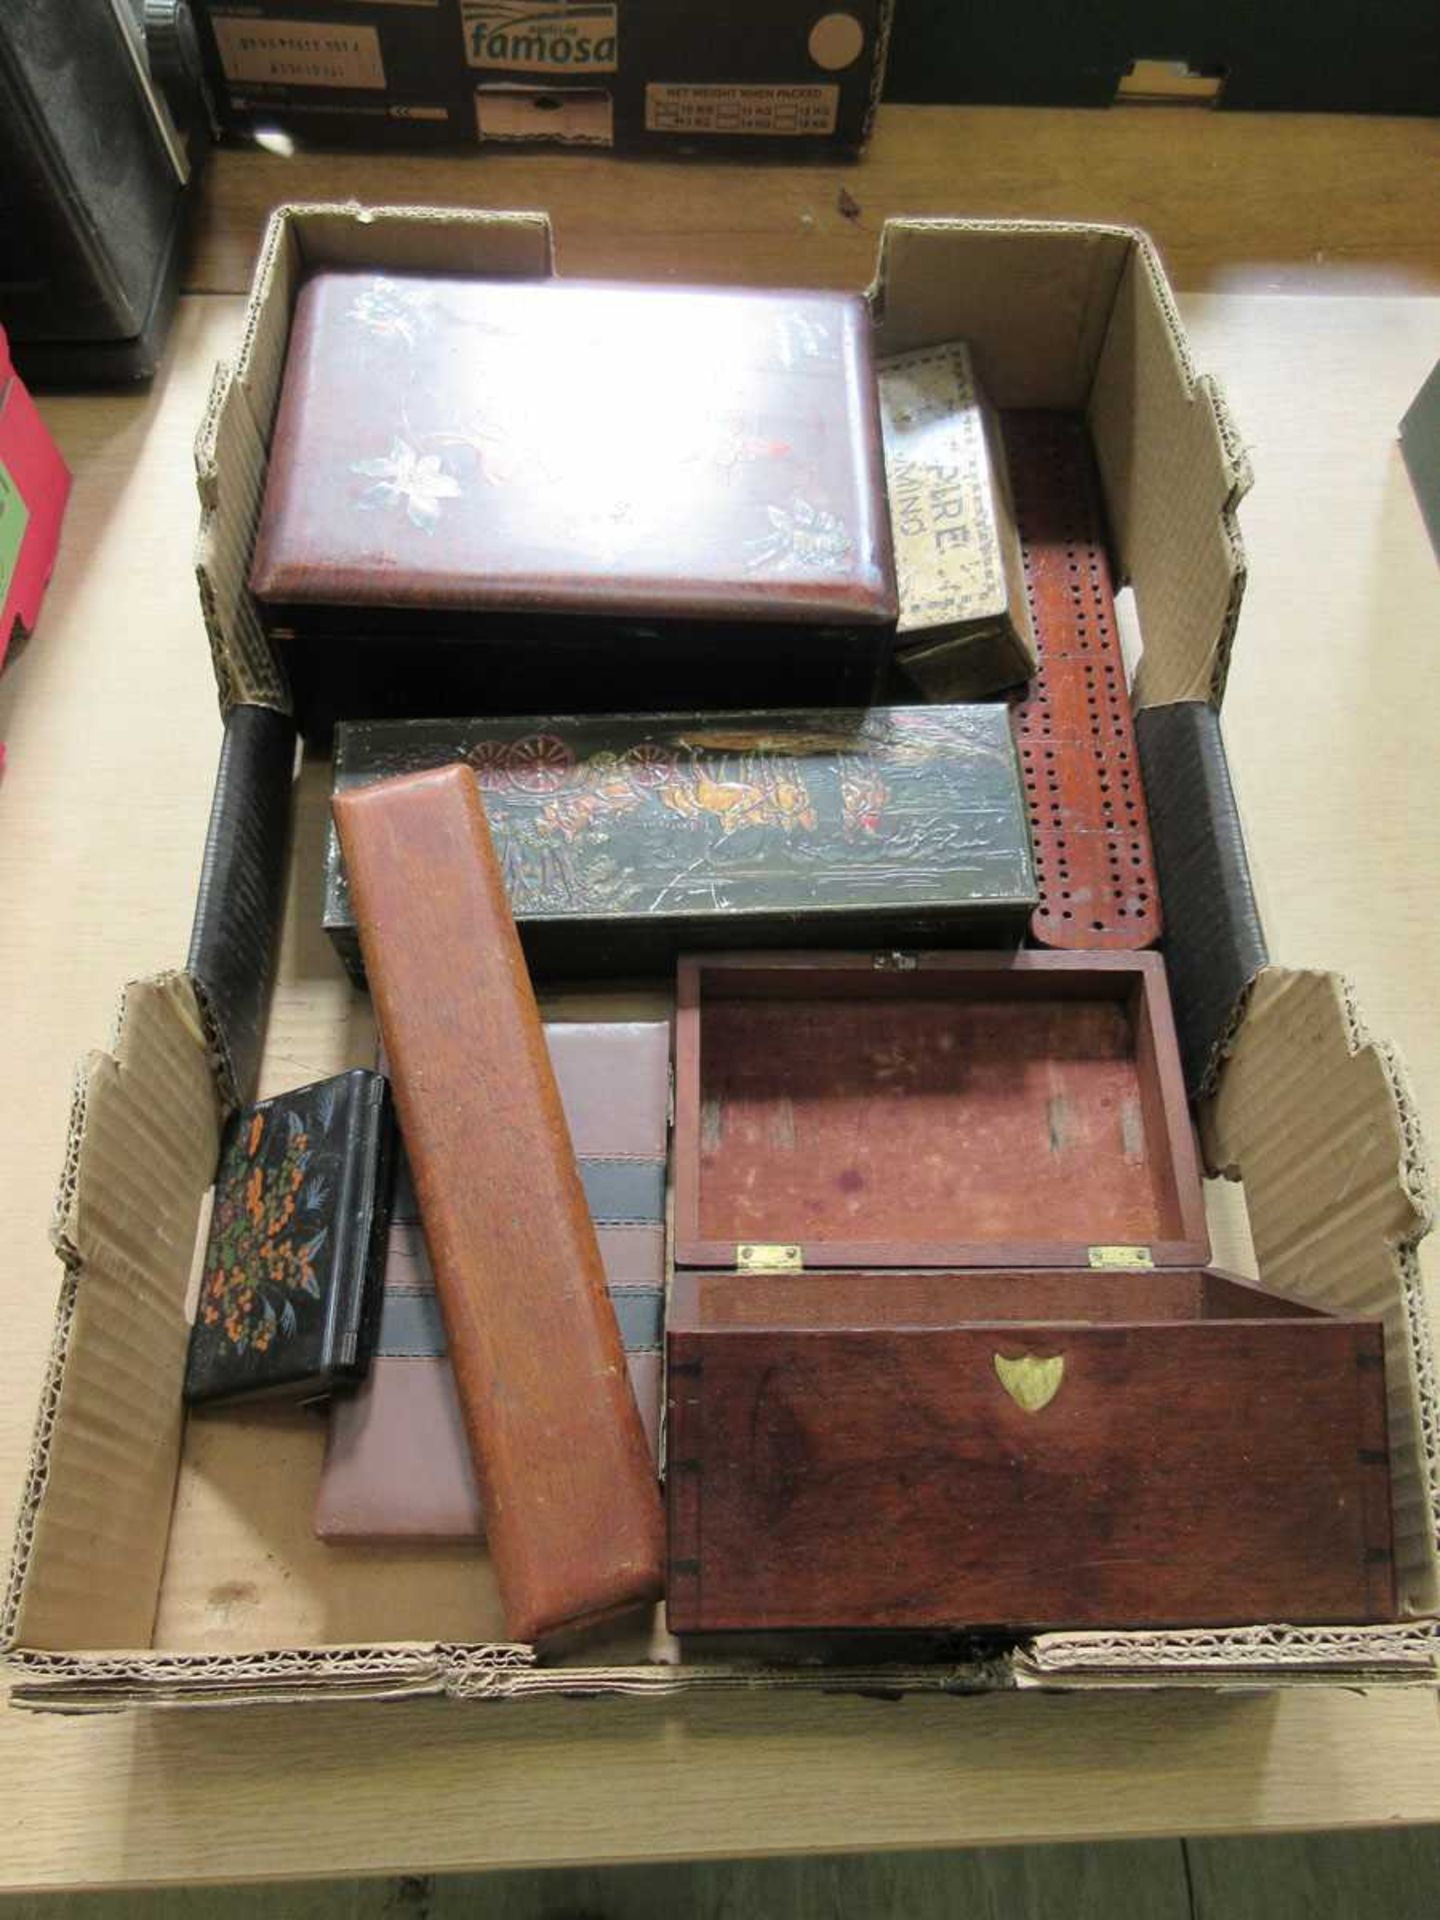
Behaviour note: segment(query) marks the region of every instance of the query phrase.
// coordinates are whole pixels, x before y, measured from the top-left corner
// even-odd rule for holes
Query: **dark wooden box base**
[[[677,1275],[668,1330],[669,1627],[677,1633],[850,1629],[924,1630],[1214,1626],[1249,1621],[1360,1622],[1394,1617],[1382,1334],[1378,1323],[1342,1320],[1212,1273],[1110,1273]]]
[[[292,686],[298,723],[307,743],[326,749],[338,720],[479,715],[650,713],[734,709],[738,699],[755,708],[866,706],[875,696],[890,655],[893,627],[783,626],[768,622],[668,622],[649,625],[587,617],[433,613],[418,632],[412,616],[362,609],[267,608],[266,627]]]

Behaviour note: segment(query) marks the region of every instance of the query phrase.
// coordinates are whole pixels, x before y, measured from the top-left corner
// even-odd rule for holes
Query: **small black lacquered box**
[[[185,1400],[195,1405],[264,1397],[312,1400],[364,1377],[374,1345],[383,1286],[384,1256],[393,1182],[396,1132],[388,1080],[373,1071],[356,1069],[244,1109],[231,1121],[224,1138],[187,1366]]]

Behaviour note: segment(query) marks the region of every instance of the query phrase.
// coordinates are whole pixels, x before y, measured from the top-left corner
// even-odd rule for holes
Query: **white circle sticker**
[[[852,13],[832,12],[819,17],[811,29],[808,45],[811,58],[820,67],[828,71],[837,71],[852,65],[863,50],[865,37],[862,24]]]

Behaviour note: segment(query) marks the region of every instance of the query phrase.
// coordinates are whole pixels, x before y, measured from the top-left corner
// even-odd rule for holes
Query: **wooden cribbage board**
[[[1041,898],[1030,927],[1037,944],[1062,949],[1144,949],[1159,940],[1163,924],[1118,627],[1100,496],[1087,429],[1082,415],[1054,411],[1006,410],[1003,427],[1037,658],[1037,671],[1014,709]]]

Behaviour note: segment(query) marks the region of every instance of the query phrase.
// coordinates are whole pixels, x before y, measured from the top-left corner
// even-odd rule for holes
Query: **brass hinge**
[[[1141,1271],[1153,1270],[1155,1264],[1150,1248],[1142,1245],[1101,1245],[1088,1248],[1088,1264],[1091,1269]]]
[[[735,1254],[736,1271],[742,1273],[782,1273],[803,1271],[803,1251],[800,1245],[744,1243],[736,1245]]]

